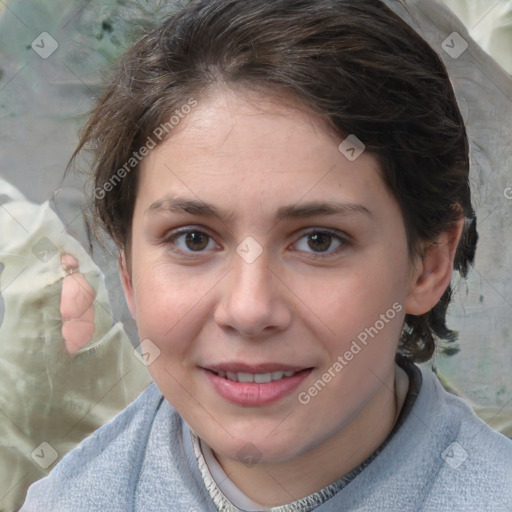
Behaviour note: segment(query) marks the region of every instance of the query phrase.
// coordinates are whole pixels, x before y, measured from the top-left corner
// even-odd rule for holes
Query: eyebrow
[[[292,219],[305,218],[317,216],[338,215],[347,215],[360,213],[371,216],[371,212],[364,206],[359,204],[315,201],[299,204],[280,207],[277,211],[276,216],[276,220],[281,221],[287,219]],[[149,206],[145,213],[151,213],[160,211],[178,213],[188,213],[194,215],[208,217],[215,217],[222,220],[226,220],[233,217],[233,213],[229,213],[210,204],[201,201],[176,197],[165,197],[156,201]]]

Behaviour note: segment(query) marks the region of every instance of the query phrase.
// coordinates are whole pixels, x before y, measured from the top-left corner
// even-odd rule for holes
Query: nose
[[[276,272],[270,269],[268,259],[262,255],[250,264],[235,254],[233,267],[222,283],[221,297],[216,308],[214,317],[217,324],[223,328],[233,330],[245,337],[250,338],[260,339],[284,330],[289,326],[292,318],[293,306],[290,302],[286,287],[281,280],[276,277]]]

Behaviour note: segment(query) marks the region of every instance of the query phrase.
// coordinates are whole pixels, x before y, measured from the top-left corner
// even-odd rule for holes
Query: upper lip
[[[260,374],[281,371],[295,371],[295,372],[306,369],[309,367],[278,363],[272,363],[250,364],[239,362],[227,362],[205,366],[203,368],[216,372],[220,371],[224,372]]]

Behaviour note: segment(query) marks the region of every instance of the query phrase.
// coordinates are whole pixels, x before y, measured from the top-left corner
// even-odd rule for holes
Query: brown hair
[[[418,34],[379,0],[198,0],[185,3],[151,32],[146,34],[121,58],[89,120],[73,158],[84,148],[92,149],[94,180],[97,193],[94,204],[100,223],[121,249],[129,246],[131,223],[137,189],[137,165],[106,190],[105,185],[120,175],[119,171],[147,141],[157,127],[163,124],[192,97],[199,99],[206,89],[218,85],[292,95],[320,116],[341,135],[355,134],[380,161],[384,179],[398,201],[403,214],[411,255],[420,252],[420,242],[431,242],[463,215],[467,219],[453,266],[464,278],[473,259],[477,240],[475,215],[471,203],[468,179],[469,166],[466,130],[446,70],[440,58]],[[435,351],[435,338],[453,341],[457,335],[446,327],[445,317],[451,294],[450,286],[431,312],[419,316],[407,315],[398,351],[416,361],[427,361]]]

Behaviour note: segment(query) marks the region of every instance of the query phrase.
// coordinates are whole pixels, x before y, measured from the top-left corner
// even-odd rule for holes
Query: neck
[[[406,373],[397,365],[395,375],[391,376],[390,382],[385,382],[369,403],[349,424],[319,445],[295,458],[284,462],[263,464],[248,467],[239,461],[226,458],[216,453],[215,456],[228,476],[241,491],[254,501],[268,507],[286,504],[314,493],[347,474],[364,462],[385,440],[393,428],[403,405],[408,387],[408,378]]]

